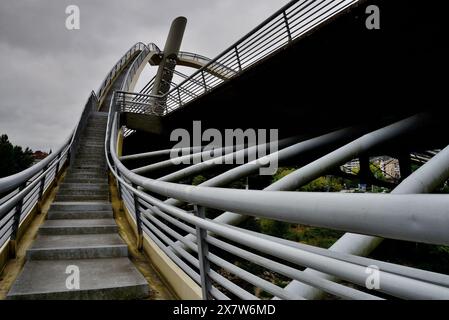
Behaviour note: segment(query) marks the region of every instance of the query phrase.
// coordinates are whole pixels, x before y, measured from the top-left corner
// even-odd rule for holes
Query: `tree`
[[[0,135],[0,177],[3,177],[11,175],[21,171],[31,166],[34,161],[33,154],[32,150],[27,147],[24,151],[21,146],[13,146],[6,134]]]

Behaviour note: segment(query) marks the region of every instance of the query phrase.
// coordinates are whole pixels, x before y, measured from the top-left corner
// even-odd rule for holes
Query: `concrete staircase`
[[[98,112],[91,115],[81,138],[80,145],[75,158],[74,164],[70,167],[50,208],[45,222],[40,228],[33,245],[27,250],[25,266],[8,294],[8,299],[137,299],[146,297],[149,293],[148,283],[128,258],[128,247],[119,235],[113,215],[109,195],[104,150],[104,142],[107,114]],[[73,267],[79,270],[79,289],[66,284],[68,278],[75,274]]]

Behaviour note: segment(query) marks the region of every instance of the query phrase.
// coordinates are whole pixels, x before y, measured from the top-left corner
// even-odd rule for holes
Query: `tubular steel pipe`
[[[331,259],[308,252],[301,251],[301,255],[298,255],[298,249],[257,237],[242,231],[220,225],[214,222],[202,219],[189,214],[180,209],[168,205],[140,191],[134,189],[125,183],[125,187],[129,188],[132,192],[136,193],[151,204],[165,210],[174,216],[199,227],[203,228],[230,239],[236,240],[245,245],[252,248],[300,265],[304,265],[358,284],[363,285],[366,277],[365,271],[365,267]],[[399,297],[428,299],[429,298],[442,298],[449,297],[449,289],[438,286],[413,279],[405,278],[396,274],[392,274],[380,271],[381,275],[384,280],[381,290]],[[143,182],[152,180],[151,179],[140,177],[128,171],[118,160],[114,152],[110,152],[117,169],[123,173],[130,180],[145,187],[149,186]],[[156,182],[156,184],[161,184],[166,188],[171,189],[170,183],[160,182]],[[114,170],[113,173],[119,182],[124,183],[123,178],[122,180]],[[413,290],[417,285],[422,289],[417,292]],[[115,118],[112,127],[113,129],[116,122],[116,116]],[[112,140],[111,143],[112,150],[114,150],[114,145]],[[113,169],[108,158],[108,164],[113,171]],[[199,187],[186,187],[194,189]]]
[[[369,133],[353,141],[293,172],[264,189],[267,191],[272,191],[293,190],[319,177],[324,174],[329,170],[348,161],[369,150],[401,135],[404,135],[413,131],[420,127],[427,125],[430,121],[429,115],[425,114],[418,114]],[[224,212],[213,220],[218,222],[233,225],[237,225],[247,218],[242,214],[231,212]]]
[[[236,229],[220,225],[215,222],[196,217],[178,208],[170,206],[157,199],[152,197],[125,184],[125,186],[145,200],[176,217],[194,225],[207,229],[219,235],[237,242],[254,249],[300,265],[312,267],[326,273],[332,274],[338,277],[361,285],[365,285],[366,275],[366,267],[332,259],[312,253],[296,249],[286,245],[278,243],[254,236],[246,232]],[[449,288],[445,288],[440,286],[412,279],[396,274],[387,273],[380,270],[380,276],[383,280],[383,285],[380,290],[398,297],[407,298],[423,299],[436,298],[442,299],[449,298]],[[123,179],[119,177],[115,171],[113,171],[114,176],[123,183]],[[419,291],[414,290],[417,286],[421,287]]]
[[[449,146],[437,154],[426,163],[400,183],[391,193],[397,194],[406,194],[427,193],[432,191],[449,178]],[[346,233],[329,248],[329,250],[357,255],[366,256],[371,252],[382,242],[382,238],[356,234],[352,233]],[[287,287],[287,289],[297,293],[309,299],[319,299],[322,295],[322,291],[302,283],[293,280]],[[336,280],[335,278],[317,271],[316,270],[306,269],[305,272],[319,276],[326,279]]]
[[[391,193],[398,194],[427,193],[432,191],[437,187],[444,183],[449,177],[449,146],[438,153],[431,159],[399,184]],[[329,248],[329,250],[357,255],[366,256],[376,248],[383,240],[382,238],[350,233],[346,233]],[[323,292],[317,289],[302,283],[293,280],[287,287],[287,289],[302,295],[310,299],[317,299],[321,297]],[[304,271],[319,276],[326,279],[336,280],[335,278],[315,270],[307,269]]]
[[[208,235],[207,240],[209,243],[223,250],[266,268],[274,271],[296,280],[297,280],[316,286],[325,291],[345,299],[377,299],[377,297],[340,284],[317,277],[311,276],[301,271],[266,258],[240,248]],[[156,207],[152,207],[152,212],[181,229],[193,235],[195,233],[195,229],[164,213]],[[196,243],[196,236],[192,237],[192,241]],[[178,246],[183,245],[183,242],[175,243]],[[277,239],[271,236],[270,240]],[[373,265],[373,262],[366,265]],[[257,236],[260,234],[252,233]],[[324,253],[328,251],[323,249]],[[191,237],[185,237],[186,239]]]
[[[353,128],[346,128],[325,134],[321,136],[298,142],[283,149],[264,156],[229,170],[199,185],[204,186],[218,186],[227,184],[240,178],[254,173],[262,167],[266,163],[270,163],[276,159],[279,161],[284,161],[288,159],[299,155],[305,152],[315,150],[338,142],[358,134],[360,130]],[[172,182],[200,172],[207,168],[214,166],[217,160],[221,160],[222,163],[226,163],[226,158],[232,155],[225,155],[218,159],[211,159],[177,171],[160,178],[156,180]]]

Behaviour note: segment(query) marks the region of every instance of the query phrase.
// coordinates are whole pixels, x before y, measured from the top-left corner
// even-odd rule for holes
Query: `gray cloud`
[[[0,133],[7,133],[14,144],[45,150],[54,149],[66,139],[75,125],[85,102],[91,90],[96,90],[109,70],[125,51],[136,42],[153,42],[162,48],[171,22],[176,16],[183,15],[189,19],[181,50],[194,52],[213,57],[230,45],[287,2],[287,0],[167,0],[163,1],[145,0],[124,1],[120,0],[97,1],[87,0],[5,0],[0,3]],[[81,30],[68,31],[65,27],[65,8],[72,4],[78,5],[81,12]],[[151,71],[145,71],[146,77]]]

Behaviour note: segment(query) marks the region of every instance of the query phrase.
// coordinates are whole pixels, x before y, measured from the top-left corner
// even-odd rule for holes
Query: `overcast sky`
[[[0,134],[7,133],[12,143],[46,151],[57,148],[66,138],[74,127],[91,89],[96,91],[107,73],[124,52],[137,42],[154,42],[162,49],[171,21],[179,15],[187,17],[188,21],[181,50],[195,52],[212,58],[230,45],[287,2],[289,0],[158,0],[102,0],[1,0],[0,8]],[[80,9],[80,30],[66,30],[65,23],[67,16],[65,10],[68,5],[77,5]]]

